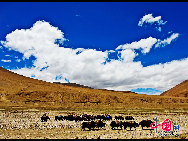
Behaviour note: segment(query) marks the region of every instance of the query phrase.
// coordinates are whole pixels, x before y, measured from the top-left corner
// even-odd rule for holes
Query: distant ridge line
[[[54,82],[52,83],[59,84],[68,86],[79,87],[86,88],[95,89],[88,86],[85,86],[80,84],[74,83],[62,83],[58,82]],[[129,93],[133,93],[138,94],[136,92],[128,91],[119,91],[104,89],[96,89],[99,90],[105,91],[118,92]]]
[[[170,90],[171,90],[176,87],[181,85],[183,83],[188,82],[188,80],[184,80],[184,81],[180,83],[169,89],[160,94],[160,96],[163,96],[164,94],[165,93]]]
[[[53,82],[49,82],[42,80],[40,80],[35,78],[29,77],[19,74],[7,69],[0,67],[0,70],[8,71],[9,73],[14,74],[25,77],[26,78],[28,78],[40,81],[48,83],[52,83]]]
[[[79,87],[86,88],[95,89],[88,86],[85,86],[80,84],[74,83],[62,83],[58,82],[54,82],[52,83],[59,84],[68,86]]]
[[[29,77],[19,74],[7,69],[0,67],[0,70],[7,71],[10,73],[18,75],[23,77],[32,79],[37,80],[43,82],[54,84],[60,84],[66,86],[80,87],[84,88],[95,89],[93,88],[88,86],[80,85],[82,84],[72,83],[68,83],[54,82],[49,82],[42,80],[37,79],[35,78]],[[101,89],[97,89],[100,90],[107,91],[118,92],[122,92],[127,93],[131,92],[137,94],[137,93],[130,91],[117,91],[113,90]]]
[[[78,87],[85,88],[94,89],[96,88],[88,87],[90,86],[85,86],[80,84],[74,83],[68,83],[54,82],[49,82],[42,80],[41,80],[34,78],[25,76],[11,71],[12,70],[8,70],[4,68],[0,67],[0,70],[2,70],[10,72],[10,73],[25,77],[26,78],[28,78],[40,81],[40,82],[44,82],[54,84],[60,84],[66,86]],[[98,90],[108,91],[117,92],[130,93],[130,92],[133,93],[138,94],[136,92],[128,91],[118,91],[114,90],[102,89],[97,89]]]
[[[188,82],[188,80],[184,80],[184,81],[180,83],[169,89],[160,94],[160,96],[166,96],[166,94],[174,90],[174,89],[179,87],[183,84]]]
[[[129,93],[133,93],[138,94],[136,92],[128,91],[118,91],[114,90],[102,89],[97,89],[99,90],[110,91],[114,92],[118,92]]]

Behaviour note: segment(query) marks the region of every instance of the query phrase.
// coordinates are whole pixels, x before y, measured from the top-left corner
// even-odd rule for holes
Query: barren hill
[[[162,96],[166,96],[181,97],[188,97],[188,80],[186,80],[181,83],[172,88],[167,91],[166,91],[160,95]]]
[[[51,83],[35,79],[22,76],[2,68],[0,68],[0,108],[42,108],[57,109],[55,108],[64,109],[93,109],[91,110],[98,109],[150,109],[154,108],[155,109],[164,109],[168,108],[173,109],[173,108],[178,109],[188,109],[188,98],[182,97],[154,96],[150,95],[138,94],[128,91],[112,91],[100,89],[94,89],[78,87],[62,85],[60,84]]]

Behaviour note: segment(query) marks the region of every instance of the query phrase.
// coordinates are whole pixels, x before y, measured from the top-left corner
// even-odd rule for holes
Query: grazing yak
[[[97,129],[105,127],[106,123],[104,123],[100,120],[98,121],[94,122],[96,121],[83,122],[82,125],[82,129],[86,130],[84,129],[87,128],[90,130],[93,129],[93,131],[95,127],[99,128]]]
[[[133,120],[135,119],[131,116],[127,116],[126,115],[125,120]]]
[[[47,122],[48,118],[50,121],[50,119],[47,115],[46,117],[46,112],[41,118],[41,122]]]
[[[95,116],[91,115],[83,114],[80,116],[76,115],[72,115],[64,116],[63,119],[65,120],[74,121],[75,119],[76,123],[78,121],[88,121],[96,119],[95,118]]]
[[[96,127],[99,128],[97,129],[105,127],[106,123],[104,123],[100,120],[95,122],[96,123]]]
[[[64,120],[68,120],[73,121],[74,120],[73,115],[67,115],[69,116],[64,116],[63,118]]]
[[[82,120],[84,119],[79,116],[74,116],[74,120],[77,122],[78,121],[84,121]]]
[[[86,130],[84,129],[87,128],[90,130],[95,128],[96,124],[94,121],[90,121],[92,122],[83,122],[82,125],[82,129]]]
[[[103,115],[98,115],[94,117],[96,118],[94,119],[104,120],[105,118],[105,116]]]
[[[95,116],[93,115],[89,115],[89,118],[87,119],[91,120],[95,120]]]
[[[124,120],[124,117],[120,116],[115,116],[115,120]]]
[[[110,125],[113,131],[114,127],[118,127],[116,128],[120,127],[122,129],[123,122],[121,121],[112,121],[110,124]]]
[[[57,121],[58,119],[59,121],[62,120],[63,122],[63,116],[61,115],[57,116],[55,116],[55,120]]]
[[[105,115],[104,121],[105,120],[112,120],[112,116],[108,115]]]
[[[83,114],[82,117],[81,115],[82,120],[87,121],[94,120],[96,118],[92,115]]]
[[[96,118],[94,119],[105,120],[112,120],[112,116],[108,115],[98,115],[94,117]]]
[[[129,121],[127,122],[123,122],[124,129],[128,130],[127,129],[127,127],[130,127],[130,131],[132,127],[134,127],[136,131],[136,127],[139,127],[139,124],[134,121]]]
[[[150,126],[153,122],[150,120],[143,120],[138,124],[141,125],[143,131],[143,127],[145,127],[149,128]]]

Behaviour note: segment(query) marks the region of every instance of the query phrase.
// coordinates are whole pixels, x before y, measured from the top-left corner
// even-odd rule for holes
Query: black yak
[[[132,127],[134,127],[136,131],[136,127],[139,127],[139,124],[134,121],[129,121],[127,122],[123,122],[124,129],[127,129],[127,127],[130,127],[130,131]]]
[[[112,120],[112,116],[108,115],[105,115],[104,121],[105,120]]]
[[[90,121],[92,122],[83,122],[82,125],[82,129],[86,130],[84,129],[87,128],[90,130],[95,128],[96,124],[94,121]]]
[[[41,122],[47,122],[48,118],[50,121],[50,119],[47,115],[46,117],[46,112],[41,118]]]
[[[133,120],[135,119],[131,116],[127,116],[126,115],[125,120]]]
[[[123,126],[122,121],[112,121],[110,124],[110,125],[113,131],[114,127],[118,127],[116,128],[120,127],[122,130],[122,124]]]
[[[105,127],[105,124],[107,123],[103,123],[100,119],[99,121],[94,122],[96,123],[96,127],[98,128],[101,127],[99,128]]]
[[[145,127],[149,128],[150,126],[153,122],[150,120],[143,120],[138,124],[141,125],[143,131],[143,127]]]
[[[124,117],[120,116],[115,116],[115,120],[124,120]]]
[[[58,119],[59,121],[62,120],[63,122],[63,116],[61,115],[57,116],[55,116],[55,120],[57,121]]]

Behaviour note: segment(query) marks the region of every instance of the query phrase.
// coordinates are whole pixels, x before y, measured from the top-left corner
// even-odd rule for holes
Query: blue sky
[[[139,93],[158,94],[174,86],[182,81],[187,79],[187,73],[186,60],[188,56],[188,27],[187,29],[188,22],[187,18],[188,12],[187,8],[188,4],[183,2],[90,2],[7,2],[0,2],[0,38],[1,42],[0,55],[0,66],[26,76],[33,77],[47,81],[54,81],[56,80],[64,82],[74,82],[98,88],[102,88],[120,90],[131,90]],[[57,46],[62,49],[56,51],[49,47],[49,52],[45,51],[47,46]],[[37,37],[36,33],[31,27],[42,28],[38,31],[41,36]],[[54,45],[46,41],[54,40]],[[30,42],[29,37],[37,43]],[[144,22],[139,25],[140,20]],[[47,33],[49,37],[44,37]],[[78,54],[78,48],[81,48]],[[149,48],[148,52],[145,48]],[[38,39],[33,39],[35,37]],[[130,43],[137,42],[133,44]]]

